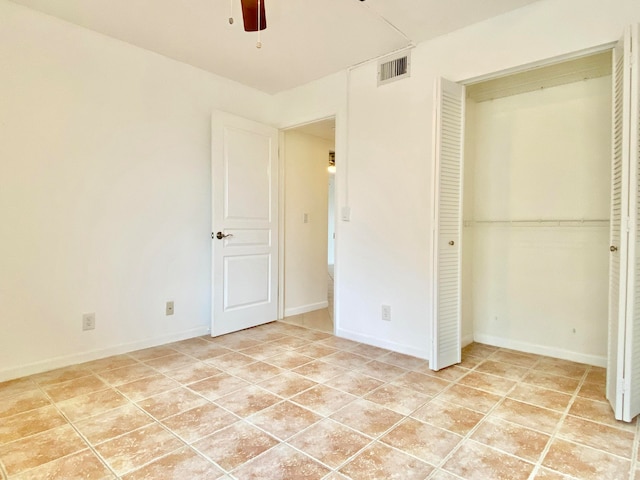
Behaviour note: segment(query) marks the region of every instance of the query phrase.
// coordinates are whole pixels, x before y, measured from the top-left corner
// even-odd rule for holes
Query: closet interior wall
[[[468,97],[465,131],[463,262],[462,287],[462,334],[464,343],[474,341],[598,365],[606,366],[607,344],[608,256],[610,202],[611,76],[600,77],[477,102]]]

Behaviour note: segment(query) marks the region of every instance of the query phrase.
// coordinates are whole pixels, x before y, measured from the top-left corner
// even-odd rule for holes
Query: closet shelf
[[[609,219],[521,219],[515,220],[464,220],[464,227],[483,226],[492,226],[537,227],[580,227],[587,226],[592,227],[597,226],[608,227],[610,223]]]

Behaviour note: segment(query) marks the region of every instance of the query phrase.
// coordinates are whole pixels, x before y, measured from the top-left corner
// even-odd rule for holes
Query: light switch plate
[[[341,220],[347,222],[351,221],[350,220],[350,207],[346,206],[343,206],[341,210]]]

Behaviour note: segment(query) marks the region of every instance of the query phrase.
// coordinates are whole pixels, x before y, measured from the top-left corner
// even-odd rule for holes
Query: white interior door
[[[278,132],[274,128],[239,117],[221,112],[215,112],[212,117],[212,197],[213,225],[212,242],[213,275],[212,337],[277,320],[278,262]]]
[[[433,254],[434,276],[432,328],[432,350],[430,362],[430,369],[439,370],[461,361],[461,264],[463,157],[464,122],[465,112],[465,87],[444,79],[439,79],[436,85],[434,143],[434,219]]]
[[[612,185],[609,323],[609,345],[606,393],[617,419],[630,421],[640,413],[640,303],[640,240],[639,155],[639,125],[638,120],[640,108],[638,92],[640,86],[638,28],[636,26],[627,30],[624,37],[615,48],[613,54],[613,110],[612,149]]]

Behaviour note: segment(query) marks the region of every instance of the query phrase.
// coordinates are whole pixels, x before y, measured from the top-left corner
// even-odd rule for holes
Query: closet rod
[[[544,226],[579,227],[584,226],[608,226],[610,222],[608,219],[527,219],[525,220],[470,220],[464,221],[464,226],[468,227],[476,225],[492,225],[515,226],[531,227]]]

